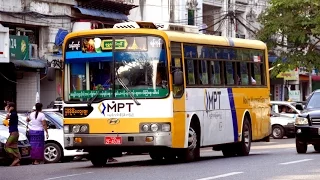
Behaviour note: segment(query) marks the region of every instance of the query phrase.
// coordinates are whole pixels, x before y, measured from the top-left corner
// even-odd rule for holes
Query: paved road
[[[147,155],[135,156],[129,156],[118,158],[119,163],[109,164],[105,167],[101,168],[94,168],[89,161],[81,162],[63,163],[14,167],[0,167],[0,180],[13,180],[17,179],[30,180],[91,180],[104,179],[135,180],[147,180],[151,179],[158,180],[209,180],[214,179],[237,180],[306,180],[320,180],[319,154],[315,153],[312,146],[309,146],[307,154],[302,155],[298,155],[295,150],[294,139],[283,139],[281,140],[272,140],[269,143],[263,142],[254,143],[252,148],[251,155],[247,157],[240,157],[224,158],[221,152],[214,152],[207,148],[201,151],[202,155],[201,160],[197,162],[176,164],[154,164]]]

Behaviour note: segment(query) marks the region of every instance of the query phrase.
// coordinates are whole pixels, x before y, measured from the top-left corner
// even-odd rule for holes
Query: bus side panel
[[[171,127],[172,127],[172,148],[184,148],[186,147],[185,142],[185,134],[188,132],[186,126],[186,113],[184,112],[174,112],[174,116],[173,123]],[[184,104],[179,102],[179,103],[176,104]]]
[[[241,133],[242,131],[243,120],[245,112],[248,111],[250,115],[251,119],[252,131],[252,140],[258,140],[263,138],[269,135],[270,130],[269,103],[269,95],[268,88],[232,88],[234,96],[235,106],[237,110],[238,132]]]

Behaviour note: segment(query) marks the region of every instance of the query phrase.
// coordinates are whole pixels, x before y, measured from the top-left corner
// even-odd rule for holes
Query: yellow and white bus
[[[64,106],[63,110],[64,118],[64,140],[66,149],[83,149],[89,152],[89,156],[93,165],[100,166],[106,163],[108,156],[114,156],[122,152],[138,151],[149,152],[151,158],[155,160],[167,159],[171,160],[178,159],[190,161],[200,158],[200,147],[213,147],[213,150],[222,150],[225,156],[239,155],[244,156],[249,154],[252,141],[259,140],[268,141],[271,131],[270,118],[268,60],[266,45],[262,41],[241,39],[234,39],[218,36],[199,34],[197,27],[172,24],[157,24],[145,22],[130,22],[116,24],[114,28],[83,31],[75,32],[68,34],[65,40],[63,53],[64,59]],[[52,71],[50,67],[47,74],[52,80]]]

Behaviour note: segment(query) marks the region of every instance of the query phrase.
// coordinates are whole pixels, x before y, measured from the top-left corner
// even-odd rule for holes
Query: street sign
[[[13,60],[29,60],[29,41],[28,36],[20,36],[10,35],[10,59]]]
[[[9,63],[9,33],[9,28],[5,27],[0,24],[0,63]]]

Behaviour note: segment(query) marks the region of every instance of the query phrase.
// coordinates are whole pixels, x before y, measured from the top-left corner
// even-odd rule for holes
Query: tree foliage
[[[276,66],[274,70],[276,72],[289,70],[298,67],[305,67],[309,71],[315,68],[320,69],[320,4],[320,0],[270,0],[270,7],[266,9],[266,11],[260,15],[259,20],[262,26],[257,35],[259,39],[267,43],[269,50],[277,51],[280,56],[274,64],[281,64],[281,66]],[[282,62],[282,59],[286,59],[285,63]]]

